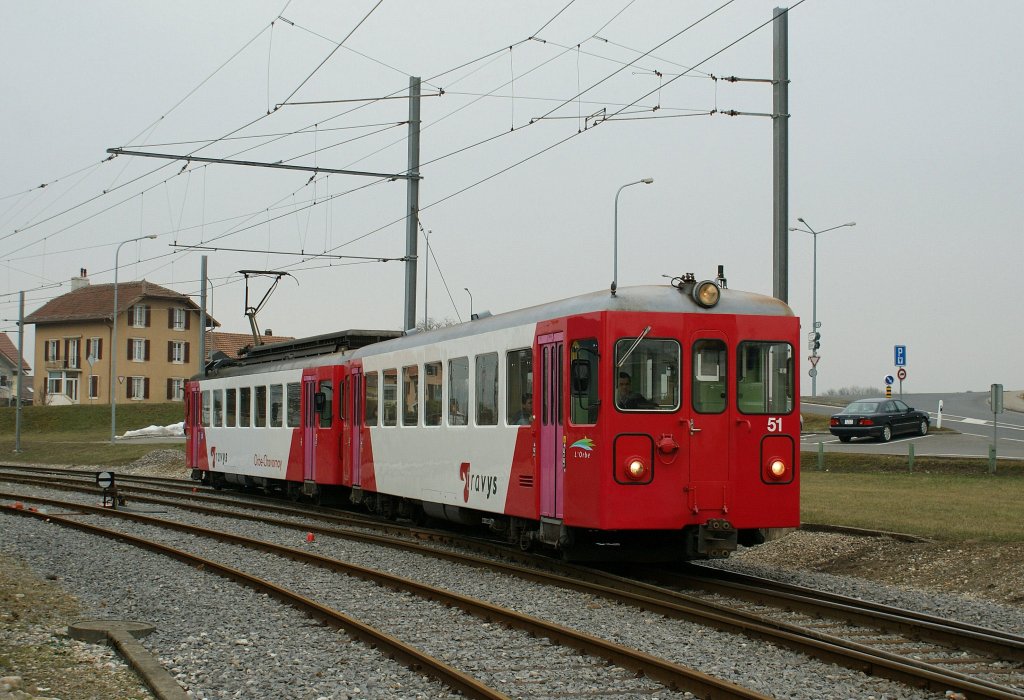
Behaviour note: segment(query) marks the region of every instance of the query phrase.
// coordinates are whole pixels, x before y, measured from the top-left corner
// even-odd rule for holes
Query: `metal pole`
[[[199,369],[198,374],[203,374],[206,366],[206,334],[207,316],[206,312],[207,304],[207,255],[201,256],[201,297],[199,323],[200,340],[199,343]]]
[[[775,8],[773,12],[773,137],[774,202],[773,233],[773,259],[774,269],[773,296],[788,304],[788,100],[788,8]]]
[[[407,239],[405,277],[405,303],[404,330],[415,328],[415,317],[417,273],[418,211],[420,152],[419,140],[420,132],[420,78],[410,76],[409,91],[408,172],[411,177],[407,180]]]
[[[618,202],[621,191],[627,187],[637,184],[653,184],[653,178],[643,178],[643,179],[626,184],[622,186],[617,190],[614,202],[614,222],[613,245],[613,280],[611,286],[611,292],[614,297],[617,289],[617,242]]]
[[[470,298],[470,319],[468,320],[472,321],[473,319],[473,298],[472,294],[468,288],[464,288],[465,292],[466,291]]]
[[[18,355],[16,359],[17,366],[16,399],[16,416],[15,453],[21,453],[21,427],[23,380],[24,372],[23,350],[24,322],[24,290],[19,293],[19,318]]]
[[[424,282],[424,313],[423,330],[429,330],[428,326],[429,278],[430,251],[429,242],[429,233],[424,231],[426,252],[425,257]]]
[[[117,340],[118,312],[118,262],[120,249],[124,244],[145,239],[156,239],[156,234],[145,235],[121,242],[117,247],[115,253],[115,265],[114,269],[115,275],[114,284],[112,326],[112,339],[110,352],[111,360],[110,392],[111,414],[111,432],[110,441],[113,445],[116,440],[116,409],[117,359],[119,351]]]
[[[812,294],[812,333],[816,333],[818,328],[816,305],[816,281],[817,259],[817,233],[812,230],[813,250]],[[812,378],[812,397],[816,397],[816,372]],[[817,349],[812,347],[812,355],[817,356]],[[814,367],[816,370],[816,363]]]

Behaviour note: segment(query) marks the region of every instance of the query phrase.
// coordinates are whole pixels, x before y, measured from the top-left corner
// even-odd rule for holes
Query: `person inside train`
[[[532,394],[527,393],[522,395],[522,403],[520,411],[513,416],[511,422],[517,425],[527,425],[531,424],[533,420],[532,407]]]
[[[618,408],[631,409],[646,407],[651,404],[643,395],[632,390],[631,381],[631,377],[626,371],[619,372],[616,397],[616,404]]]

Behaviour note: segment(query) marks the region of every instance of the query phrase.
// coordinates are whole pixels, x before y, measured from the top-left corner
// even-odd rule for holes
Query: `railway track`
[[[952,692],[968,697],[1024,698],[1019,686],[1023,640],[1016,636],[897,610],[821,595],[814,591],[788,589],[765,581],[739,580],[704,571],[686,575],[648,570],[637,572],[649,582],[558,563],[517,553],[520,564],[502,564],[490,559],[427,547],[418,539],[436,538],[416,529],[386,523],[387,535],[375,535],[335,526],[316,526],[317,536],[343,537],[396,547],[482,569],[501,570],[504,574],[563,588],[657,613],[667,618],[689,620],[792,648],[832,663],[941,693]],[[183,507],[213,515],[263,520],[267,525],[303,530],[311,525],[258,515],[224,512],[225,505],[205,506],[193,504]],[[134,494],[131,498],[164,507],[179,507],[172,499]],[[190,487],[176,490],[191,500],[200,500]],[[496,548],[489,556],[511,557],[510,552]],[[489,545],[472,542],[473,548],[487,550]],[[357,519],[359,528],[366,527],[366,519]]]

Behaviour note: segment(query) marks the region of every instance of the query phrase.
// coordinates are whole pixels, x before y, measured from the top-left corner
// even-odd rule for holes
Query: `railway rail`
[[[374,535],[345,528],[314,526],[316,534],[350,538],[407,549],[481,568],[500,568],[504,573],[611,599],[672,618],[691,620],[794,648],[827,661],[938,692],[958,692],[968,697],[1024,697],[1019,688],[1022,642],[1021,637],[869,604],[858,600],[827,600],[819,592],[787,589],[768,582],[740,581],[712,572],[684,577],[666,572],[638,572],[658,585],[640,582],[634,577],[623,577],[516,553],[522,564],[501,564],[489,559],[426,547],[416,539],[437,538],[428,531],[386,524],[388,535]],[[226,512],[223,505],[203,506],[132,494],[134,500],[237,518],[259,518],[268,524],[302,530],[313,526],[259,515]],[[803,620],[778,611],[795,608],[798,603],[807,607]],[[178,491],[193,501],[206,496],[188,489]],[[510,558],[509,551],[497,547],[488,555]],[[760,606],[756,610],[738,601],[743,598]],[[488,545],[472,541],[473,548],[488,550]],[[363,528],[368,521],[359,518],[356,527]],[[302,512],[302,516],[320,518],[319,514]],[[688,591],[695,588],[705,591],[700,596]],[[892,651],[893,646],[902,647],[904,654]],[[1001,675],[1004,683],[990,680]],[[282,513],[295,510],[280,506]],[[1004,685],[1006,679],[1018,686]]]

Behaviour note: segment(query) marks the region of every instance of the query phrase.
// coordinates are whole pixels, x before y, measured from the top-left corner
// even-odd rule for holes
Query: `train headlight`
[[[628,458],[626,465],[626,473],[629,478],[636,481],[639,481],[645,478],[647,474],[647,467],[641,458],[637,457]]]
[[[693,296],[694,300],[701,306],[706,308],[710,308],[716,305],[720,298],[720,289],[714,281],[707,280],[701,282],[694,287]]]
[[[768,471],[771,476],[776,479],[781,479],[786,476],[788,469],[784,461],[780,459],[773,459],[768,466]]]

